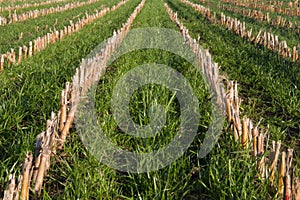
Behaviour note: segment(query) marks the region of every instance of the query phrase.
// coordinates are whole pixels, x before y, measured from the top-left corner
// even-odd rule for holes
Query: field
[[[300,18],[300,2],[281,0],[266,1],[248,0],[94,0],[87,1],[52,0],[0,0],[0,152],[0,198],[5,199],[233,199],[273,199],[300,200]]]

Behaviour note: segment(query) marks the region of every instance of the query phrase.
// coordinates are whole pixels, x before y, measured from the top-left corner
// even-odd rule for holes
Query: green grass
[[[291,21],[292,22],[298,22],[299,18],[298,16],[292,16],[286,15],[282,13],[273,12],[269,11],[263,11],[259,9],[251,8],[250,8],[252,10],[256,10],[260,11],[265,14],[268,13],[269,13],[270,19],[276,19],[276,18],[279,14],[282,17],[286,18],[286,19]],[[233,7],[241,9],[250,9],[248,7],[247,7],[232,5],[234,4],[226,3],[225,2],[222,4],[226,5],[230,5],[228,6]]]
[[[10,1],[2,0],[4,1],[0,2],[0,6],[3,7],[18,5],[23,5],[27,3],[31,4],[44,2],[44,0],[30,0],[26,1],[20,0],[22,1],[16,0]]]
[[[59,6],[60,7],[72,2],[71,0],[68,0],[66,1],[54,3],[43,5],[36,6],[32,6],[24,8],[20,8],[15,11],[17,12],[15,13],[20,14],[35,10],[40,10],[48,8],[57,7]],[[1,12],[0,10],[0,16],[5,17],[9,17],[10,12],[11,13],[14,13],[14,10],[10,11],[6,10],[8,11],[3,11]],[[78,2],[83,2],[83,0],[78,0],[80,1],[75,1]]]
[[[300,152],[299,141],[299,128],[300,112],[299,108],[300,102],[300,92],[299,94],[300,80],[298,75],[300,72],[299,63],[294,63],[284,59],[277,54],[250,44],[245,40],[218,25],[212,24],[192,8],[176,1],[174,2],[169,2],[171,7],[178,12],[179,17],[185,26],[190,30],[190,34],[195,38],[200,37],[200,44],[209,49],[215,62],[219,63],[223,72],[232,80],[236,80],[239,84],[239,91],[243,100],[242,105],[242,112],[257,122],[262,119],[262,125],[269,128],[271,139],[277,140],[281,139],[286,146],[294,148],[297,166],[299,167],[299,156]]]
[[[277,13],[276,11],[272,12],[269,10],[261,10],[260,8],[248,7],[247,6],[245,7],[241,5],[235,5],[234,3],[222,2],[220,0],[220,4],[227,5],[239,8],[249,9],[254,10],[258,10],[264,13],[270,12],[269,13],[271,18],[272,17],[276,17],[277,15],[277,14],[283,17],[290,19],[292,21],[297,21],[298,17],[296,16],[290,16],[283,13]],[[209,1],[209,5],[213,7],[213,8],[217,8],[219,2],[217,1],[212,0],[210,1]],[[206,1],[205,3],[201,1],[197,0],[191,0],[191,2],[192,2],[204,5],[208,5],[208,3]],[[268,4],[271,2],[267,2],[261,1],[256,3],[258,6],[260,2],[261,3],[260,5]],[[288,5],[287,3],[291,2],[292,1],[288,1],[283,5]],[[294,7],[292,8],[296,9],[298,8]],[[280,7],[283,8],[284,8],[284,6]]]
[[[96,102],[97,119],[104,132],[113,143],[131,151],[148,152],[166,145],[173,139],[178,130],[180,112],[178,102],[173,93],[165,87],[156,84],[140,87],[131,97],[129,106],[131,117],[137,124],[146,125],[150,122],[149,109],[153,103],[163,105],[166,115],[166,126],[154,137],[142,139],[127,135],[118,127],[112,116],[110,103],[113,89],[120,78],[130,70],[137,66],[148,63],[164,64],[177,70],[188,80],[199,102],[200,120],[198,126],[198,134],[186,152],[169,166],[156,171],[138,174],[114,170],[93,157],[83,144],[74,127],[67,139],[64,150],[52,158],[52,164],[46,178],[42,198],[49,199],[198,199],[274,199],[276,191],[269,187],[268,180],[261,180],[257,174],[256,161],[236,143],[231,132],[224,131],[214,148],[205,158],[199,159],[197,155],[211,119],[211,109],[210,96],[204,81],[198,71],[184,59],[170,52],[156,49],[145,49],[125,54],[108,66],[97,87]],[[0,193],[4,189],[11,167],[16,163],[14,170],[18,170],[27,150],[33,150],[35,136],[43,130],[52,110],[59,110],[60,93],[65,81],[69,81],[83,58],[98,44],[111,35],[113,29],[119,29],[140,1],[132,0],[114,13],[110,13],[71,36],[55,44],[49,46],[46,50],[27,60],[21,65],[5,70],[0,76],[3,83],[0,87],[0,150],[5,153],[0,155],[1,165]],[[193,37],[197,38],[200,34],[200,44],[209,49],[213,56],[213,59],[221,64],[221,70],[240,83],[240,93],[243,99],[243,111],[256,121],[262,118],[262,125],[270,124],[271,137],[283,139],[285,144],[296,147],[299,115],[299,92],[294,86],[300,87],[297,65],[283,59],[271,52],[255,47],[221,27],[211,24],[190,8],[174,0],[167,0],[168,4],[174,9]],[[134,22],[132,28],[151,27],[160,27],[179,30],[169,18],[160,0],[147,0],[145,6]],[[39,199],[31,193],[31,197]],[[296,157],[300,153],[296,150]],[[287,116],[288,120],[281,118]]]
[[[198,98],[201,117],[199,123],[198,134],[188,150],[184,155],[165,168],[152,172],[138,174],[115,171],[103,164],[97,163],[96,159],[91,161],[91,156],[80,141],[75,131],[68,139],[66,146],[67,162],[63,162],[59,165],[57,164],[51,173],[51,181],[50,185],[54,184],[56,188],[65,188],[61,196],[54,198],[63,199],[79,198],[84,199],[113,199],[117,198],[124,199],[255,199],[266,199],[266,193],[273,193],[266,184],[262,184],[262,180],[256,178],[257,173],[254,160],[248,156],[248,152],[241,151],[240,145],[234,143],[232,134],[225,132],[211,153],[203,159],[198,159],[197,154],[210,120],[210,104],[208,100],[209,96],[203,81],[192,66],[183,59],[171,53],[155,49],[149,49],[132,52],[124,55],[109,66],[106,73],[101,79],[97,89],[96,102],[96,108],[98,115],[98,122],[111,141],[126,149],[141,152],[148,152],[169,143],[176,133],[176,127],[178,127],[178,104],[177,100],[171,101],[173,94],[163,87],[156,85],[146,85],[135,92],[131,98],[130,105],[131,116],[136,123],[143,125],[149,124],[149,116],[146,114],[152,102],[158,102],[164,106],[169,105],[167,115],[167,126],[153,138],[139,139],[124,134],[117,126],[112,117],[110,103],[113,88],[118,80],[129,70],[137,66],[147,63],[159,63],[174,67],[188,79]],[[170,20],[159,0],[148,1],[143,9],[134,22],[133,28],[142,27],[166,27],[177,30],[174,24]],[[89,166],[92,162],[93,169],[97,169],[93,177],[89,174],[91,170]],[[109,191],[110,196],[103,192],[104,187]]]
[[[119,29],[129,16],[139,1],[135,0],[123,6],[114,12],[109,13],[104,17],[85,27],[79,32],[65,38],[61,41],[49,46],[43,51],[28,59],[23,64],[4,70],[0,75],[1,79],[0,94],[0,116],[1,120],[0,125],[0,143],[1,155],[0,172],[1,176],[0,181],[0,192],[4,189],[8,180],[8,176],[12,167],[14,171],[20,169],[20,164],[23,162],[26,151],[32,151],[34,147],[35,138],[39,133],[43,131],[46,125],[46,120],[50,118],[51,111],[59,111],[60,94],[65,82],[70,81],[75,72],[75,68],[79,66],[82,58],[88,55],[92,49],[101,42],[112,35],[113,31]]]
[[[252,35],[257,35],[260,29],[264,31],[266,31],[278,36],[279,41],[281,41],[286,40],[288,47],[292,48],[294,46],[298,46],[299,44],[300,38],[299,33],[290,29],[277,26],[274,26],[269,23],[265,21],[261,22],[253,18],[236,13],[224,10],[221,10],[215,6],[218,5],[218,1],[211,1],[211,2],[213,6],[203,5],[211,9],[212,12],[216,12],[218,18],[220,17],[220,13],[223,12],[226,16],[230,16],[232,18],[236,18],[246,24],[247,30],[253,29]],[[271,19],[276,18],[276,14],[271,13],[270,15]],[[190,1],[197,4],[201,4],[196,0],[192,0]],[[299,21],[299,18],[295,20]],[[290,17],[287,18],[290,19]]]
[[[72,9],[62,12],[50,14],[45,16],[38,17],[37,19],[29,19],[25,21],[15,23],[4,26],[0,26],[1,37],[0,40],[0,52],[3,53],[10,51],[10,48],[14,48],[17,53],[17,51],[19,46],[23,46],[24,45],[28,46],[29,42],[50,32],[50,28],[53,32],[54,29],[59,30],[63,29],[64,27],[69,25],[71,19],[75,23],[80,19],[84,17],[86,12],[90,14],[94,13],[96,9],[100,11],[103,7],[103,6],[110,7],[118,3],[120,1],[116,0],[111,1],[105,0],[101,0],[101,1],[91,4]],[[22,32],[23,34],[23,38],[19,39]]]

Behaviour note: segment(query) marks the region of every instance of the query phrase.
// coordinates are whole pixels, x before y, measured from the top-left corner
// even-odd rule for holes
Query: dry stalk
[[[78,94],[73,90],[72,90],[70,102],[71,107],[69,113],[68,113],[66,121],[64,126],[61,132],[60,139],[60,143],[58,148],[61,149],[62,149],[70,128],[74,119],[76,109],[77,109],[78,102],[76,101],[77,97]]]
[[[17,194],[18,192],[16,189],[16,185],[15,174],[10,174],[9,177],[9,182],[8,189],[4,191],[4,195],[3,200],[14,200],[16,196],[16,192]]]
[[[286,153],[284,152],[282,152],[282,155],[280,165],[279,175],[278,182],[278,193],[281,195],[285,194],[284,193],[284,179],[285,175],[286,163]]]
[[[269,168],[270,173],[270,177],[269,179],[271,183],[272,186],[274,183],[274,181],[276,169],[277,164],[280,151],[281,143],[280,139],[278,142],[277,140],[276,150],[274,158]]]
[[[47,148],[43,149],[41,156],[40,164],[38,169],[37,176],[35,182],[34,191],[40,194],[40,192],[42,188],[43,181],[46,170],[46,166],[48,161],[50,158],[51,151]]]
[[[293,178],[293,194],[292,192],[293,198],[295,200],[300,200],[300,178],[294,177]]]
[[[32,164],[32,162],[33,158],[32,153],[27,153],[26,156],[24,163],[23,170],[23,179],[22,183],[21,198],[23,200],[28,200],[29,198],[29,189],[31,177],[30,176],[30,171]]]
[[[67,109],[67,94],[65,90],[62,90],[61,97],[61,107],[59,127],[59,130],[62,131],[64,127],[65,121],[66,123]]]
[[[284,195],[286,200],[290,200],[292,197],[292,182],[290,170],[292,162],[293,152],[292,148],[287,150],[286,166],[286,170],[285,185],[285,195]]]
[[[244,150],[248,149],[248,120],[245,115],[242,120],[242,135],[241,140],[242,146]]]
[[[252,129],[253,145],[253,153],[254,157],[257,157],[258,151],[258,133],[259,135],[258,131],[258,127],[256,126]]]
[[[3,54],[1,55],[0,66],[0,73],[2,71],[4,67],[4,63],[5,55]]]
[[[22,60],[22,47],[19,47],[18,60],[18,64],[20,64]]]

